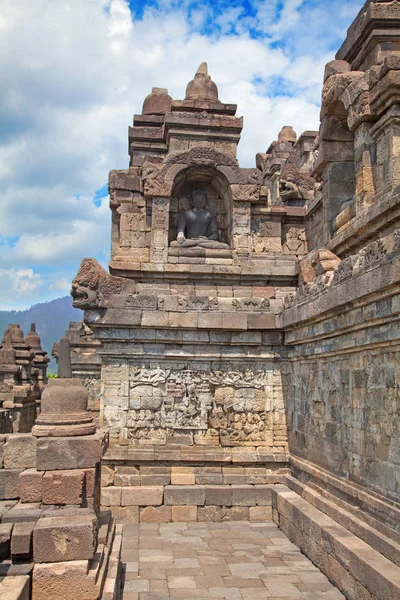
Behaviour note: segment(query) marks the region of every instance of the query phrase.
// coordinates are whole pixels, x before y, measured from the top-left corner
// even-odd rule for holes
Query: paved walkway
[[[224,523],[183,523],[124,525],[122,546],[123,582],[122,600],[161,600],[176,599],[199,600],[204,598],[234,600],[262,600],[266,599],[287,600],[299,599],[320,600],[346,600],[343,596],[313,564],[291,543],[273,523],[228,522]]]

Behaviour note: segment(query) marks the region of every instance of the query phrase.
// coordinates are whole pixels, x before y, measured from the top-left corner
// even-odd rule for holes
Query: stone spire
[[[143,104],[142,115],[163,115],[167,113],[171,110],[172,100],[171,96],[169,96],[167,89],[161,88],[153,87],[151,93],[145,99]]]
[[[36,331],[35,323],[31,323],[31,327],[28,333],[25,338],[26,343],[34,354],[33,364],[34,370],[34,374],[38,376],[39,381],[45,381],[46,377],[47,364],[51,361],[47,356],[47,352],[42,349],[41,345],[41,341],[39,336]]]
[[[207,63],[203,62],[199,67],[194,79],[187,85],[186,92],[186,96],[185,100],[209,100],[218,101],[218,89],[216,85],[208,74],[208,68]]]

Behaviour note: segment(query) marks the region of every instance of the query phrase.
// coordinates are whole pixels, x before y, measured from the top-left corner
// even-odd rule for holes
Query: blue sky
[[[292,125],[299,135],[305,129],[317,129],[323,69],[343,41],[347,28],[363,4],[363,0],[214,0],[193,1],[157,0],[3,0],[0,18],[0,215],[0,309],[23,309],[32,304],[65,295],[83,257],[94,256],[106,267],[109,256],[110,218],[106,184],[109,170],[128,167],[127,128],[153,86],[166,87],[174,98],[183,99],[186,85],[201,62],[207,61],[211,75],[218,86],[221,100],[238,104],[238,116],[244,116],[244,129],[238,155],[241,166],[253,166],[256,153],[267,149],[283,125]]]

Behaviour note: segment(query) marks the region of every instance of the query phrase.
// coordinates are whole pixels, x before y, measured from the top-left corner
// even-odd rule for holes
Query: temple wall
[[[301,300],[282,314],[282,321],[285,326],[292,325],[286,334],[286,342],[290,349],[291,367],[286,405],[291,419],[289,447],[292,454],[317,465],[332,474],[361,486],[366,490],[395,501],[400,500],[400,445],[399,426],[400,404],[400,361],[398,352],[400,339],[400,296],[399,292],[400,262],[398,251],[387,254],[381,250],[372,254],[370,245],[363,253],[371,258],[360,269],[357,275],[350,269],[340,282],[340,274],[335,281],[310,298]],[[342,274],[347,271],[342,261]],[[356,261],[351,257],[347,266]],[[390,235],[384,242],[394,238]]]

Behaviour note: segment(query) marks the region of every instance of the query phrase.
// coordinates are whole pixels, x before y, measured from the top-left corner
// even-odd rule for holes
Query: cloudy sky
[[[253,166],[256,153],[267,149],[283,125],[292,125],[298,134],[307,129],[317,129],[323,67],[331,59],[342,42],[347,28],[363,4],[361,0],[154,0],[0,0],[0,309],[18,309],[65,295],[83,257],[95,257],[106,266],[109,253],[110,219],[106,184],[109,170],[128,167],[127,128],[153,86],[166,87],[175,100],[184,98],[185,87],[202,61],[208,61],[210,74],[218,85],[220,100],[238,104],[238,116],[244,116],[244,130],[239,148],[239,159],[242,166]]]

